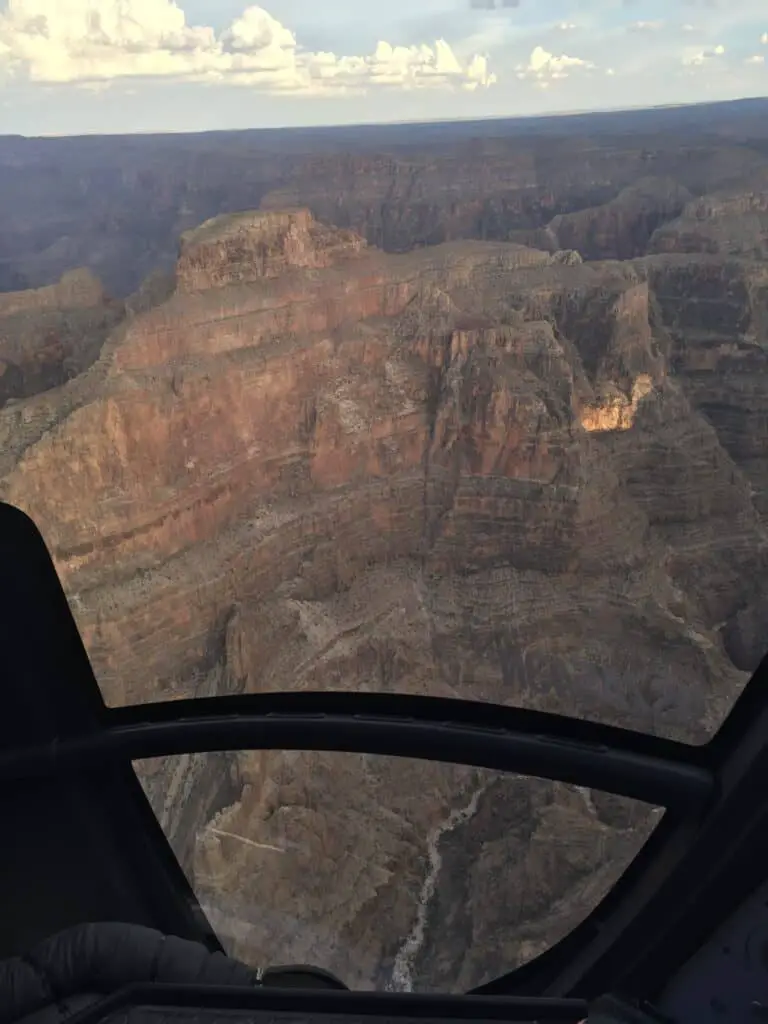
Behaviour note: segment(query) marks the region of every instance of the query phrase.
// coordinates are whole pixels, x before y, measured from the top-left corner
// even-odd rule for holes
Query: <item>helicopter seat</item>
[[[90,1005],[130,984],[157,982],[176,984],[192,984],[250,986],[261,984],[261,972],[219,952],[211,952],[204,945],[137,925],[118,923],[89,923],[71,927],[41,942],[31,952],[0,961],[0,1024],[59,1024]]]

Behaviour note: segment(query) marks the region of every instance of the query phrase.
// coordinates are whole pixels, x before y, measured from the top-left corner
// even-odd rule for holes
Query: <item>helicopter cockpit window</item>
[[[393,0],[371,15],[353,0],[225,0],[0,0],[0,497],[34,519],[52,555],[113,723],[134,706],[277,691],[428,696],[550,713],[682,743],[699,768],[768,643],[768,98],[768,27],[763,4],[596,0],[435,0],[424,6]],[[662,812],[584,788],[382,756],[268,751],[186,755],[135,765],[158,819],[208,915],[229,948],[253,961],[297,960],[327,967],[357,985],[463,990],[535,957],[584,919],[648,838]]]
[[[661,818],[662,810],[637,801],[566,784],[440,763],[382,756],[316,752],[256,751],[170,757],[134,762],[139,778],[198,899],[227,952],[256,966],[284,963],[310,963],[332,971],[352,988],[457,993],[478,986],[535,957],[567,934],[590,913],[623,872]]]

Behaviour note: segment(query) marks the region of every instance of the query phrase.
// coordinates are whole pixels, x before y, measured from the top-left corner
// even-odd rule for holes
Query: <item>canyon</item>
[[[755,99],[686,107],[551,117],[276,130],[66,138],[0,137],[0,292],[51,285],[72,268],[87,267],[114,297],[125,299],[155,270],[173,273],[179,235],[213,216],[256,208],[308,207],[318,220],[354,230],[376,247],[392,252],[459,239],[511,241],[546,249],[577,247],[586,258],[625,258],[644,254],[652,231],[680,214],[685,203],[723,190],[750,191],[759,186],[767,163],[768,100]]]
[[[110,297],[90,268],[69,269],[59,282],[0,294],[0,496],[33,515],[52,552],[108,704],[287,689],[380,690],[476,699],[556,711],[701,744],[717,729],[760,658],[767,599],[760,580],[768,562],[768,279],[764,160],[758,149],[727,140],[668,150],[650,175],[648,151],[593,147],[589,170],[552,159],[547,187],[536,184],[546,146],[561,156],[566,141],[543,139],[530,176],[522,156],[514,181],[504,139],[486,142],[487,176],[464,188],[474,157],[434,160],[432,170],[408,173],[366,153],[282,157],[290,171],[279,189],[262,187],[257,204],[179,226],[176,258],[128,294]],[[193,755],[137,765],[146,792],[214,927],[229,950],[253,963],[316,962],[358,987],[466,990],[534,956],[570,931],[620,876],[662,813],[608,793],[452,766],[367,755],[266,751]],[[337,190],[331,169],[341,163],[350,176]],[[508,190],[497,203],[491,176]]]

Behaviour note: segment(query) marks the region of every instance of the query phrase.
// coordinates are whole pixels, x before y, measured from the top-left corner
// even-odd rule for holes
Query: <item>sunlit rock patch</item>
[[[595,405],[588,406],[581,411],[579,419],[583,428],[589,432],[600,432],[631,429],[640,403],[653,389],[653,382],[648,374],[640,374],[634,381],[630,397],[620,391]]]

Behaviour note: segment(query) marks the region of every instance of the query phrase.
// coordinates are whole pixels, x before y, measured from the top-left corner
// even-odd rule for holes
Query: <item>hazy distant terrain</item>
[[[315,215],[363,231],[370,242],[392,251],[462,237],[505,240],[546,227],[552,217],[611,201],[626,187],[645,177],[668,178],[697,195],[729,184],[764,169],[768,155],[768,100],[746,100],[688,108],[472,122],[164,135],[33,139],[0,137],[0,291],[54,283],[64,271],[80,265],[92,269],[115,297],[125,297],[155,268],[172,269],[181,232],[216,214],[258,207],[267,194],[280,190],[309,203]]]

